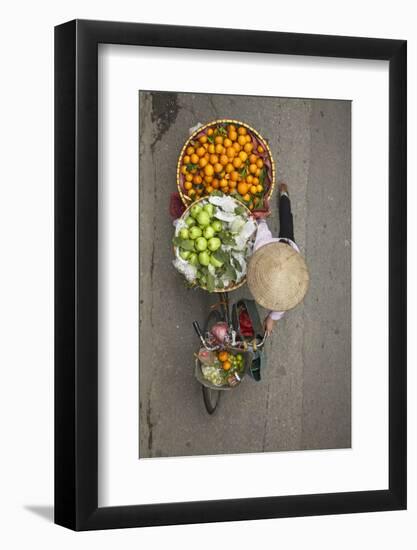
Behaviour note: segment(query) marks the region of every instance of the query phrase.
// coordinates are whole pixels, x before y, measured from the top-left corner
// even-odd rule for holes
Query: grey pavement
[[[139,331],[140,383],[139,458],[212,454],[335,448],[346,448],[351,446],[351,205],[350,143],[351,105],[348,101],[320,100],[150,92],[140,92],[140,327]],[[307,260],[311,277],[310,289],[304,302],[278,322],[273,335],[267,345],[268,363],[261,382],[257,383],[246,377],[238,388],[223,395],[218,409],[212,417],[205,412],[200,386],[193,376],[193,354],[199,345],[191,324],[195,318],[202,324],[210,306],[218,297],[201,290],[188,290],[172,265],[171,241],[173,226],[168,211],[170,193],[176,190],[175,178],[178,155],[191,126],[220,118],[234,118],[247,122],[268,139],[277,166],[277,179],[288,182],[294,218],[295,238]],[[276,192],[271,201],[272,213],[268,223],[273,233],[277,235],[279,224]],[[231,300],[250,295],[246,286],[230,294]]]

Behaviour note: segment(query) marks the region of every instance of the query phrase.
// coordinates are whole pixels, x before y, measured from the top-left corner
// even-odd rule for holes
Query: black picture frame
[[[86,530],[239,520],[394,510],[406,509],[406,111],[406,41],[242,30],[172,26],[98,21],[75,20],[55,27],[55,523],[76,530]],[[382,490],[209,501],[110,507],[98,507],[98,348],[98,288],[98,44],[114,44],[152,46],[380,60],[389,60],[389,415],[389,489]]]

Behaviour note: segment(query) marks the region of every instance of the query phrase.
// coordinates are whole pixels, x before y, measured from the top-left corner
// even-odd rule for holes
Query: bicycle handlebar
[[[215,351],[221,348],[219,347],[221,346],[209,346],[206,342],[198,322],[197,321],[193,321],[192,325],[203,346],[204,346],[206,350],[211,351]]]
[[[192,323],[193,327],[203,346],[206,350],[211,351],[216,351],[221,349],[221,345],[212,346],[208,345],[202,332],[198,322],[194,320]],[[256,342],[256,348],[260,348],[263,347],[269,335],[266,331],[262,338],[259,342]],[[240,345],[236,345],[232,347],[241,347]]]

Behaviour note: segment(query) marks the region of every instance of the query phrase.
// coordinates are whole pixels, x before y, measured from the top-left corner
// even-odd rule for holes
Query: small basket
[[[253,128],[244,122],[232,119],[219,119],[205,124],[194,131],[186,141],[180,153],[177,165],[177,171],[176,176],[178,192],[184,205],[188,206],[193,203],[193,199],[187,195],[184,189],[184,177],[181,171],[182,161],[190,142],[204,134],[209,128],[221,124],[233,124],[245,127],[256,140],[264,149],[267,153],[267,157],[270,164],[270,180],[269,187],[264,196],[265,200],[269,200],[273,192],[276,174],[275,165],[271,150],[266,140]]]
[[[217,386],[213,384],[208,380],[204,377],[201,368],[201,364],[200,360],[196,356],[194,371],[195,378],[199,381],[198,382],[204,386],[213,390],[226,391],[234,389],[242,383],[240,382],[235,386],[223,385],[225,386]],[[244,361],[244,369],[241,375],[241,381],[248,372],[252,363],[252,351],[244,351],[239,348],[228,347],[224,349],[228,352],[234,354],[240,353],[243,355]]]

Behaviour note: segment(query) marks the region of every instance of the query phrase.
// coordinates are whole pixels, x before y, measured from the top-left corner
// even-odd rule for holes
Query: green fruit
[[[214,252],[215,251],[221,246],[221,242],[219,238],[218,237],[214,237],[208,240],[208,247],[210,251]]]
[[[202,236],[202,230],[197,226],[192,226],[189,231],[189,235],[190,239],[194,240]]]
[[[190,251],[182,250],[180,252],[180,256],[183,260],[187,260],[189,257],[191,253]]]
[[[209,225],[204,229],[203,234],[206,239],[210,239],[215,235],[215,231],[211,225]]]
[[[190,213],[193,218],[196,219],[199,213],[201,212],[202,208],[200,205],[196,204],[197,205],[193,205],[190,210]]]
[[[219,220],[213,220],[211,224],[211,226],[214,230],[216,232],[220,232],[222,229],[222,222]]]
[[[196,223],[193,217],[192,216],[188,216],[185,221],[186,225],[190,228],[191,227]]]
[[[209,204],[204,205],[203,210],[207,212],[208,213],[210,217],[212,217],[214,213],[214,205],[210,204],[212,203],[207,203]]]
[[[188,262],[189,264],[194,266],[198,265],[199,262],[197,253],[193,252],[191,252],[188,258]]]
[[[210,222],[210,216],[207,212],[203,210],[204,211],[199,212],[196,219],[197,219],[198,224],[201,226],[208,226]]]
[[[195,248],[200,252],[201,252],[207,249],[207,241],[204,237],[200,237],[196,239],[195,244]]]
[[[207,251],[204,251],[199,253],[198,258],[200,265],[204,266],[208,266],[210,262],[210,256]]]
[[[183,239],[189,239],[189,230],[186,228],[182,228],[179,233],[179,236]]]
[[[215,267],[217,268],[222,267],[223,264],[224,263],[218,260],[212,255],[211,255],[210,259],[210,263]]]

